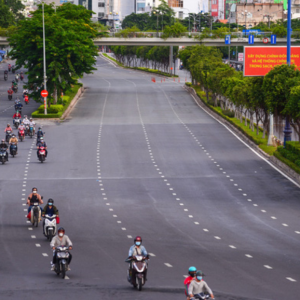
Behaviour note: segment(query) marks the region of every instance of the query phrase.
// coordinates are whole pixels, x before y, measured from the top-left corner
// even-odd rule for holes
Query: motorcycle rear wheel
[[[36,216],[34,216],[33,223],[34,226],[37,227],[38,227],[38,217]]]

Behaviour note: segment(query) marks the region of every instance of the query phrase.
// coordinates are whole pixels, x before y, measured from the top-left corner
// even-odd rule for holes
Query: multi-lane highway
[[[0,204],[1,280],[0,289],[1,299],[52,299],[57,297],[68,299],[184,299],[183,282],[189,266],[194,265],[205,273],[205,279],[218,299],[235,300],[274,299],[298,299],[300,291],[300,222],[300,189],[278,172],[224,127],[198,107],[191,96],[179,84],[169,80],[153,83],[150,75],[118,68],[100,57],[97,61],[98,70],[94,74],[85,76],[83,80],[86,90],[67,120],[63,122],[41,121],[46,134],[49,153],[47,161],[43,164],[37,161],[34,141],[27,138],[20,146],[19,154],[4,165],[0,165]],[[72,265],[67,280],[63,280],[50,271],[51,249],[40,228],[34,228],[26,222],[25,201],[33,186],[37,187],[46,200],[51,197],[60,212],[61,223],[74,244]],[[151,256],[147,282],[142,292],[135,291],[126,280],[127,265],[124,261],[136,235],[142,235],[144,245]],[[3,130],[14,111],[4,92],[0,100],[0,125]],[[27,109],[34,109],[32,102]]]

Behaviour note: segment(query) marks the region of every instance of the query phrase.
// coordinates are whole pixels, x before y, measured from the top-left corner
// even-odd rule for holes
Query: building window
[[[168,0],[168,3],[170,7],[176,7],[183,8],[184,6],[184,1],[182,0]]]
[[[217,4],[217,0],[212,0],[212,4],[216,4],[215,5]]]
[[[296,9],[296,13],[299,13],[300,11],[300,9]]]
[[[98,7],[105,7],[105,3],[103,2],[98,2]]]
[[[98,14],[98,18],[103,18],[105,14],[103,12],[99,12]]]
[[[183,11],[179,11],[178,13],[178,17],[179,19],[183,19]]]
[[[137,3],[137,11],[145,11],[145,3]]]

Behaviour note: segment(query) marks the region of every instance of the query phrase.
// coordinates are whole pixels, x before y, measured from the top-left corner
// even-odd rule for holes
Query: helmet
[[[18,109],[16,112],[17,113],[19,113]]]
[[[58,230],[58,234],[59,232],[63,232],[65,235],[65,229],[62,227],[61,226]]]
[[[8,122],[7,127],[10,127],[10,124]]]
[[[193,273],[194,277],[197,271],[196,267],[192,266],[191,266],[188,271],[189,274],[192,275],[191,273]]]
[[[5,140],[3,139],[2,138],[1,143],[5,143]]]
[[[40,128],[39,126],[38,131],[41,131],[41,127]]]
[[[35,186],[34,188],[33,186],[32,191],[34,190],[38,191],[38,190]]]
[[[53,204],[54,202],[55,201],[51,198],[47,200],[49,201],[47,202],[48,204],[51,203]]]
[[[196,276],[204,276],[203,272],[200,270],[198,270],[196,274]]]
[[[12,137],[15,137],[15,134],[12,134]]]
[[[136,236],[134,240],[134,242],[138,241],[142,243],[142,238],[140,236]]]
[[[32,120],[32,117],[30,117],[30,120]]]
[[[13,80],[12,83],[15,83],[15,80]]]

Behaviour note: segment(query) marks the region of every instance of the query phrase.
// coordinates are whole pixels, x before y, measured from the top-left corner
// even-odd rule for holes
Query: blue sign
[[[233,51],[233,55],[235,55],[235,51]]]
[[[254,44],[254,35],[249,35],[248,40],[248,44]]]
[[[271,36],[271,40],[270,43],[274,45],[276,44],[276,35],[272,34]]]
[[[231,36],[230,35],[226,35],[225,38],[225,43],[226,45],[230,45],[231,43]]]
[[[246,29],[248,30],[243,29],[242,31],[244,34],[245,32],[247,36],[248,35],[252,33],[253,34],[261,34],[261,30],[259,29]]]

